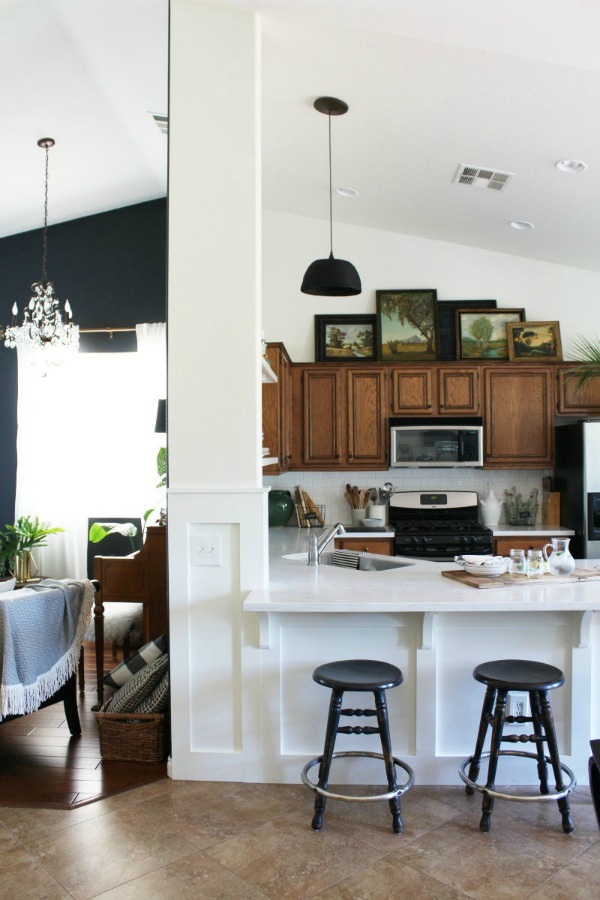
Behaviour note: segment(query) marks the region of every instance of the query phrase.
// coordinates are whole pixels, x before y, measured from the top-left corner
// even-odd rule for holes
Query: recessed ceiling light
[[[555,165],[558,170],[562,172],[573,173],[585,171],[588,167],[586,163],[583,161],[575,159],[564,159],[556,162]]]
[[[531,230],[535,227],[533,223],[529,221],[523,220],[515,220],[510,222],[511,227],[517,230]]]
[[[359,191],[355,189],[346,187],[339,187],[335,189],[338,195],[344,197],[355,197],[359,196]]]

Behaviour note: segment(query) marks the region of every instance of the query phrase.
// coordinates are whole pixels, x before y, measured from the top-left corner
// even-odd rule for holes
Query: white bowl
[[[363,518],[361,523],[367,527],[375,527],[379,526],[383,523],[383,519],[379,518]]]
[[[12,577],[5,580],[0,581],[0,592],[6,592],[14,590],[16,582],[16,577]]]
[[[484,563],[487,563],[497,558],[490,554],[485,555],[463,555],[457,559],[457,562],[466,564],[471,565],[480,565]]]
[[[508,569],[508,560],[502,560],[476,565],[465,564],[464,568],[467,573],[473,575],[480,577],[496,577],[505,574]]]

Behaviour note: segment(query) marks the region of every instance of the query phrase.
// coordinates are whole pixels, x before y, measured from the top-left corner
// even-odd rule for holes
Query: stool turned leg
[[[481,757],[488,727],[488,717],[492,711],[496,693],[495,688],[488,686],[485,694],[475,750],[470,763],[468,774],[469,779],[476,782],[480,771]],[[471,795],[475,793],[474,789],[466,784],[465,790],[466,794]]]
[[[549,792],[548,779],[548,772],[546,760],[543,739],[536,741],[536,751],[538,759],[537,767],[540,784],[540,793],[546,796]],[[536,737],[543,738],[542,717],[539,695],[537,691],[531,691],[529,694],[534,733]]]
[[[548,750],[551,761],[557,791],[564,789],[562,774],[551,706],[547,691],[539,691],[542,718]],[[571,833],[574,829],[570,814],[570,807],[568,795],[556,801],[562,816],[562,828],[565,833]]]
[[[385,690],[373,691],[375,699],[377,717],[389,791],[397,789],[396,773],[393,758],[387,706]],[[403,830],[400,799],[397,795],[389,800],[389,804],[393,819],[393,829],[396,834],[401,834]]]
[[[323,753],[319,769],[318,786],[324,790],[328,790],[328,780],[339,722],[343,696],[343,691],[338,689],[332,689]],[[314,813],[311,826],[314,831],[321,831],[323,822],[323,815],[326,804],[326,797],[317,793],[314,806]]]
[[[506,710],[507,690],[498,690],[494,713],[487,780],[486,787],[495,790],[495,781]],[[491,827],[491,815],[494,804],[494,798],[484,792],[482,806],[482,815],[479,827],[482,832],[489,832]]]

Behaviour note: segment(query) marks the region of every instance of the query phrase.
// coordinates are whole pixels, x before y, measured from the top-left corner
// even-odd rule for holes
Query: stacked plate
[[[506,573],[508,569],[508,559],[500,556],[482,555],[478,556],[472,555],[461,556],[455,557],[455,562],[465,570],[468,574],[486,577],[495,577]]]

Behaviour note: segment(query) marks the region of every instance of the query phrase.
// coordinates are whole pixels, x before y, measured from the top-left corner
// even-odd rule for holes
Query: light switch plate
[[[199,566],[222,566],[222,540],[221,535],[195,535],[192,540],[192,565]]]

